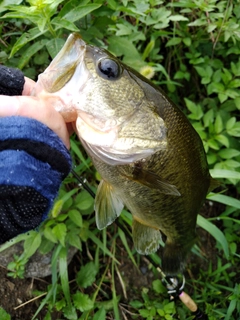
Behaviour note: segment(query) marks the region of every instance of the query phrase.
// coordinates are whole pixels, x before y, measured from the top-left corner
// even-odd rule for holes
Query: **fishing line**
[[[95,194],[92,190],[88,185],[86,182],[86,180],[84,179],[75,172],[74,169],[71,169],[71,172],[75,178],[79,181],[81,187],[82,186],[93,198],[94,200],[95,198]]]
[[[181,277],[176,276],[172,276],[166,275],[156,262],[149,256],[147,258],[150,262],[156,269],[159,273],[162,279],[162,282],[165,286],[170,297],[170,301],[175,301],[179,299],[192,313],[195,317],[195,320],[199,319],[204,320],[208,320],[208,316],[204,312],[199,309],[197,305],[194,301],[188,294],[183,291],[185,284],[185,278],[183,274]],[[88,185],[86,179],[84,179],[80,176],[72,169],[71,172],[75,178],[79,181],[80,185],[95,199],[95,194],[92,190]],[[115,220],[116,225],[121,229],[130,241],[132,241],[131,237],[129,236],[129,232],[125,226],[120,224],[119,220]]]

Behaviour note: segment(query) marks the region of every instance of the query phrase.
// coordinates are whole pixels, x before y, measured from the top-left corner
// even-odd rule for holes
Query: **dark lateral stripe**
[[[9,150],[19,150],[24,151],[35,158],[43,162],[47,163],[55,170],[59,171],[63,176],[64,179],[68,174],[70,170],[69,164],[63,153],[58,151],[57,149],[51,147],[47,144],[42,142],[35,141],[22,139],[7,139],[9,140],[0,141],[0,151]]]

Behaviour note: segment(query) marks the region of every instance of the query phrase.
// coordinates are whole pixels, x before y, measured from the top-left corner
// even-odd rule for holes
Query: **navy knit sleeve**
[[[0,244],[21,233],[25,232],[38,226],[46,217],[58,193],[59,188],[62,181],[68,174],[71,168],[71,158],[67,149],[59,137],[45,125],[33,119],[21,117],[5,117],[0,119]]]
[[[21,95],[23,90],[24,84],[25,82],[23,73],[18,69],[11,68],[1,65],[0,66],[0,94],[3,95],[7,95],[11,96],[16,95]]]

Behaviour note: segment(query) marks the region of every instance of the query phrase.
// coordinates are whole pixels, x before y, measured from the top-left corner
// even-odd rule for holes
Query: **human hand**
[[[36,119],[46,125],[58,135],[64,143],[69,150],[70,146],[69,136],[73,131],[71,123],[67,125],[66,124],[63,118],[51,105],[51,104],[44,100],[36,97],[30,96],[32,90],[35,85],[34,81],[30,79],[25,77],[25,82],[22,94],[22,96],[10,96],[0,95],[0,117],[11,116],[22,116]]]

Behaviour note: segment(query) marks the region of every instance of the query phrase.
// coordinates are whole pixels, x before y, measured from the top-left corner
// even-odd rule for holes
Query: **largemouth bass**
[[[133,215],[132,236],[136,250],[141,254],[149,254],[158,250],[162,232],[166,237],[165,245],[162,255],[162,267],[167,274],[175,274],[183,268],[186,257],[197,237],[195,232],[197,215],[209,189],[211,180],[202,141],[180,109],[157,87],[138,73],[117,59],[107,51],[87,44],[76,34],[71,34],[62,49],[49,66],[39,77],[34,94],[50,100],[57,111],[61,113],[67,122],[75,121],[75,129],[85,149],[102,178],[97,190],[95,206],[97,228],[103,229],[113,222],[120,214],[125,205]]]

